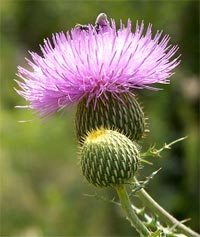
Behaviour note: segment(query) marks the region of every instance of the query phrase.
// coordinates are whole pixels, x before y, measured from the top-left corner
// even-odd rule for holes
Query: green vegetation
[[[58,0],[44,1],[2,0],[1,5],[1,116],[1,146],[0,150],[1,182],[1,218],[0,233],[1,237],[28,236],[36,237],[49,236],[134,236],[133,230],[127,221],[123,219],[118,209],[108,203],[89,198],[83,195],[98,193],[112,199],[114,192],[109,188],[103,189],[95,188],[87,183],[83,178],[79,164],[77,143],[74,128],[75,109],[69,111],[63,115],[58,115],[46,122],[35,119],[30,111],[13,108],[17,105],[26,105],[25,101],[17,95],[13,88],[18,86],[14,81],[16,77],[17,65],[26,66],[25,57],[29,57],[27,50],[39,52],[39,44],[42,44],[44,38],[51,37],[52,32],[67,31],[77,23],[94,23],[97,13],[104,12],[117,21],[121,18],[125,23],[128,17],[134,22],[144,20],[146,26],[150,21],[155,29],[161,29],[172,37],[172,42],[179,45],[182,62],[171,80],[171,84],[165,86],[161,92],[141,91],[139,97],[149,118],[150,133],[141,143],[144,151],[150,145],[156,143],[159,148],[165,143],[187,135],[188,139],[175,145],[172,150],[163,153],[163,158],[153,160],[154,166],[148,166],[140,171],[142,180],[157,168],[163,168],[148,186],[148,192],[164,207],[178,219],[192,218],[188,225],[199,232],[198,193],[198,134],[197,130],[199,93],[198,84],[198,69],[199,65],[198,44],[198,1],[187,0],[179,1],[139,1],[99,1],[70,1]],[[19,123],[20,120],[34,120],[26,123]]]

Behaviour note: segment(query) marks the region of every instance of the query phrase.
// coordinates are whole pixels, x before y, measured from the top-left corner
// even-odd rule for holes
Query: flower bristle
[[[173,58],[178,49],[178,46],[168,45],[170,38],[167,34],[162,37],[162,32],[159,30],[153,38],[152,33],[152,24],[149,25],[145,34],[143,34],[144,28],[144,23],[136,23],[135,32],[132,32],[132,24],[129,19],[126,26],[121,22],[120,29],[116,29],[116,25],[114,20],[108,21],[105,14],[100,14],[94,26],[90,24],[76,27],[66,33],[62,32],[53,34],[52,40],[48,39],[44,39],[44,44],[41,48],[42,56],[34,52],[29,52],[33,61],[27,59],[28,63],[32,70],[27,69],[19,66],[17,75],[20,79],[16,81],[21,89],[16,89],[17,93],[26,99],[29,103],[28,108],[32,109],[37,112],[39,117],[44,118],[52,115],[57,112],[81,101],[83,97],[87,97],[91,100],[99,100],[108,93],[118,95],[132,90],[143,89],[157,90],[154,85],[158,83],[164,84],[168,83],[173,70],[179,63],[178,57]]]

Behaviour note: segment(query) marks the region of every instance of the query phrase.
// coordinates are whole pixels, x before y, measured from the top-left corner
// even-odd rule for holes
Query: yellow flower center
[[[91,143],[98,143],[106,139],[105,138],[105,137],[107,133],[106,129],[102,128],[100,129],[94,130],[88,134],[86,141],[86,142]]]

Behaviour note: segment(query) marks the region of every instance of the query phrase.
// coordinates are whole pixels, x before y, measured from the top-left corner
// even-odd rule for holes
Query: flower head
[[[83,144],[80,151],[81,159],[81,166],[83,174],[88,181],[96,186],[105,187],[110,186],[114,186],[125,183],[134,176],[140,164],[140,159],[139,148],[137,144],[133,142],[128,138],[124,135],[116,131],[112,130],[107,130],[103,128],[99,128],[101,129],[93,130],[88,133]]]
[[[169,78],[172,74],[172,70],[179,64],[178,57],[172,59],[179,46],[168,45],[170,38],[167,34],[161,38],[162,32],[158,31],[153,38],[152,33],[152,26],[150,23],[144,35],[144,23],[137,24],[133,33],[131,23],[129,19],[126,26],[120,21],[120,27],[117,31],[114,19],[109,24],[105,14],[101,15],[97,20],[95,26],[87,25],[83,27],[75,27],[71,31],[53,34],[52,41],[45,39],[43,47],[41,45],[42,57],[36,53],[30,52],[33,61],[27,59],[29,65],[32,69],[30,71],[19,66],[17,75],[21,78],[17,82],[21,89],[16,91],[29,102],[28,108],[32,109],[38,112],[39,116],[44,117],[48,116],[60,110],[80,101],[86,96],[89,104],[92,99],[107,99],[107,93],[111,93],[115,96],[122,93],[133,91],[132,89],[156,89],[153,84],[160,83],[169,83]]]

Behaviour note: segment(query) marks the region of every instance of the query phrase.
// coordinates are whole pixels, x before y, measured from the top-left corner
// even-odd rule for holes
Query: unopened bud
[[[96,186],[105,187],[110,186],[114,186],[119,184],[123,184],[133,177],[138,167],[139,161],[139,154],[138,145],[119,132],[111,130],[105,130],[104,128],[95,130],[88,134],[81,148],[81,165],[83,174],[89,182]]]

